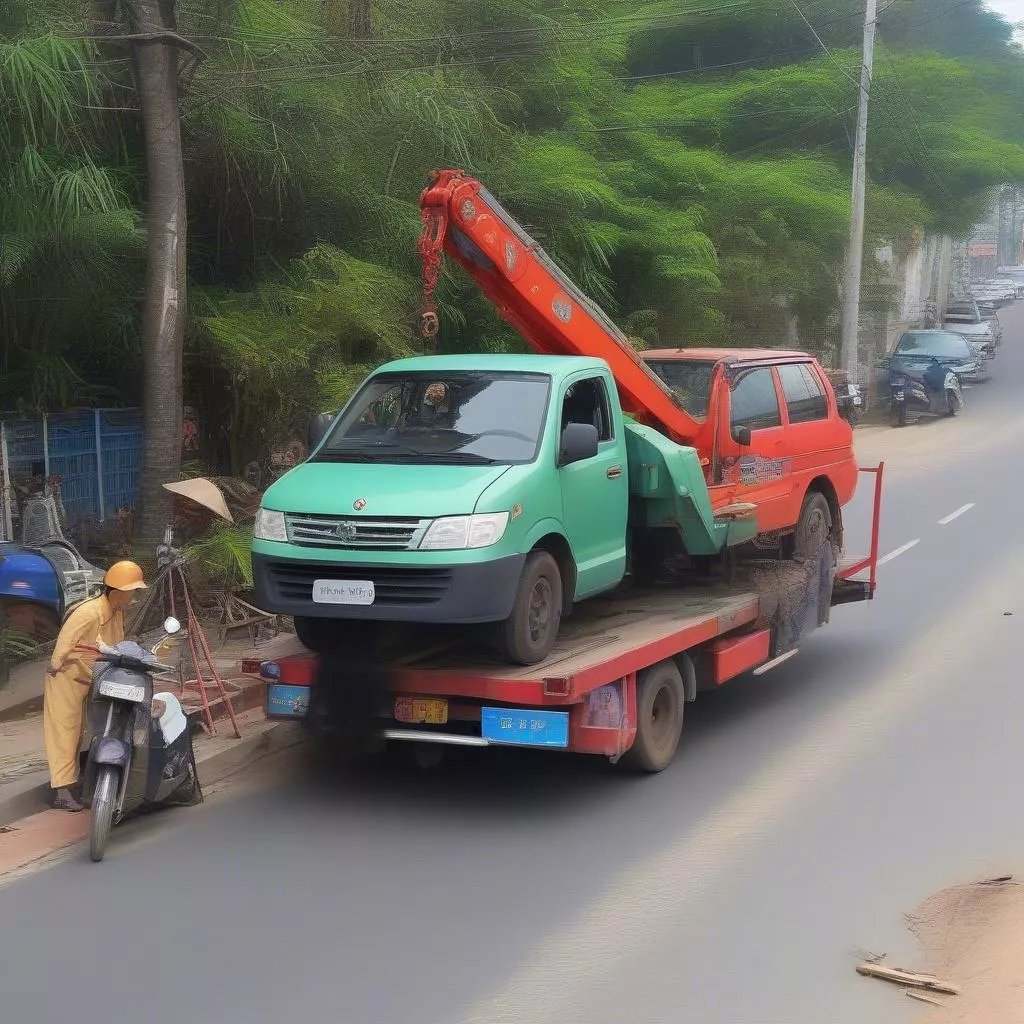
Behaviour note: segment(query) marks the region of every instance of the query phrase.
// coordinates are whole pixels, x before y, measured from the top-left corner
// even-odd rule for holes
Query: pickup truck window
[[[647,360],[647,365],[670,389],[677,404],[696,421],[702,422],[707,418],[710,396],[711,380],[716,363],[708,360],[666,360]]]
[[[313,461],[342,462],[510,464],[531,462],[536,458],[544,425],[551,379],[543,374],[439,370],[432,373],[416,372],[378,374],[368,379],[355,395]]]
[[[825,393],[819,380],[808,363],[778,365],[777,367],[785,395],[790,423],[796,424],[822,420],[828,418],[828,408]]]
[[[760,367],[747,370],[740,370],[731,383],[731,401],[730,420],[732,428],[747,427],[752,431],[781,426],[781,418],[773,374],[770,367]]]
[[[597,428],[599,442],[609,441],[613,438],[612,424],[606,388],[602,378],[596,377],[575,382],[567,389],[562,408],[561,429],[570,423],[579,423],[592,424]]]

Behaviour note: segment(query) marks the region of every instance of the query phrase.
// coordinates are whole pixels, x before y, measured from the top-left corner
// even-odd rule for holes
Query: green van
[[[562,616],[574,602],[616,587],[625,575],[629,496],[624,423],[611,373],[604,361],[576,356],[426,356],[389,363],[374,371],[332,423],[310,457],[266,491],[254,530],[253,559],[258,604],[267,610],[294,616],[299,637],[312,650],[322,650],[346,629],[367,621],[495,623],[501,652],[514,663],[533,664],[551,652]]]

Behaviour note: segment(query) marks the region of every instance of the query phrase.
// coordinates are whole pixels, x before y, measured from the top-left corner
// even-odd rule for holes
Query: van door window
[[[796,424],[824,420],[828,415],[828,407],[825,392],[817,376],[807,363],[781,365],[777,367],[785,395],[790,424]]]
[[[781,426],[781,416],[771,367],[759,367],[740,372],[732,383],[730,393],[730,420],[731,428],[747,427],[753,432],[758,430]]]
[[[575,382],[569,386],[564,397],[562,409],[561,428],[563,432],[568,423],[584,423],[597,427],[599,442],[610,441],[613,436],[613,431],[607,392],[604,381],[600,376]]]

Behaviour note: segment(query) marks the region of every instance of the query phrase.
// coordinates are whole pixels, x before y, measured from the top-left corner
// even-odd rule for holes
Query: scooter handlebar
[[[102,643],[97,645],[78,644],[72,650],[79,652],[90,653],[98,655],[98,660],[105,661],[119,661],[126,658],[136,663],[146,671],[155,674],[165,674],[173,671],[173,667],[157,661],[147,661],[110,647]]]

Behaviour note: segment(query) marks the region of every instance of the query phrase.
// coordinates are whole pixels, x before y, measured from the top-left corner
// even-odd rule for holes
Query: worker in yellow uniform
[[[73,791],[79,777],[79,757],[85,700],[88,694],[96,653],[75,650],[78,645],[116,644],[124,640],[124,613],[139,591],[146,589],[143,572],[135,562],[122,561],[112,565],[104,576],[105,593],[82,604],[69,615],[58,636],[49,667],[44,689],[43,722],[44,741],[55,808],[71,811],[83,811],[79,796]]]

